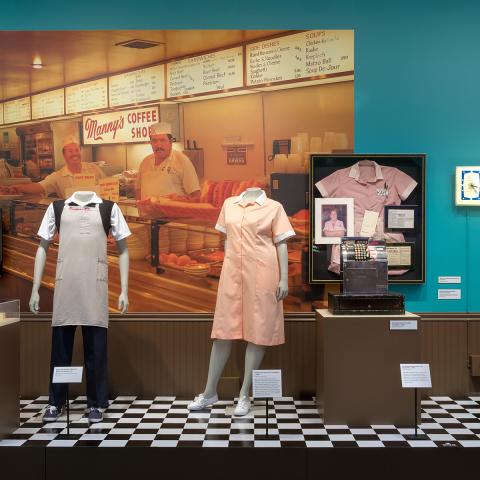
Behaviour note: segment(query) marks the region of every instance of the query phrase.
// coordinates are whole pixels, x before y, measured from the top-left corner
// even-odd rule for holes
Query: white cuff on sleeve
[[[322,181],[318,181],[315,185],[319,191],[323,198],[324,197],[328,197],[328,193],[324,187],[322,183]]]
[[[225,234],[227,233],[225,228],[219,224],[217,223],[214,228],[219,231]]]
[[[274,237],[273,241],[276,244],[280,242],[296,235],[294,230],[289,230]]]
[[[401,198],[403,199],[401,200],[406,200],[408,197],[410,195],[417,185],[417,181],[413,180],[412,181],[402,194]]]

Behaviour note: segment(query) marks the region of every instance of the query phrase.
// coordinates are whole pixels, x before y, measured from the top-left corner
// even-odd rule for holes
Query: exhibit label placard
[[[430,367],[429,364],[400,364],[402,388],[430,388],[432,387],[430,371]]]
[[[149,141],[150,125],[159,121],[159,111],[157,106],[138,109],[116,111],[102,114],[92,115],[87,115],[83,117],[83,141],[85,145],[106,144],[122,143],[145,142]]]
[[[417,320],[390,320],[390,330],[418,330],[418,324]]]
[[[282,375],[281,370],[253,370],[252,375],[253,398],[278,398],[282,397]]]
[[[83,367],[55,367],[53,374],[52,383],[81,383],[82,381]]]
[[[3,112],[4,110],[3,103],[0,103],[0,125],[3,125],[4,123],[4,116]]]
[[[65,96],[64,89],[62,88],[34,95],[32,95],[32,119],[37,119],[61,116],[65,115]]]
[[[229,49],[167,63],[167,97],[178,97],[210,92],[216,92],[228,89],[243,87],[243,50],[241,46]]]
[[[66,87],[65,91],[66,101],[66,113],[69,114],[82,112],[92,110],[107,108],[108,106],[108,79],[106,78],[99,79]]]
[[[439,276],[438,279],[438,283],[441,284],[461,284],[461,276]]]
[[[31,108],[30,97],[24,97],[15,100],[9,101],[4,103],[4,123],[7,124],[22,122],[31,120]]]
[[[461,298],[461,289],[438,289],[437,293],[438,297],[438,300],[460,300]]]
[[[115,107],[151,101],[161,100],[165,97],[164,90],[165,85],[164,74],[165,69],[163,64],[108,77],[109,79],[109,103],[110,107]]]
[[[295,80],[331,74],[352,74],[354,67],[354,30],[311,30],[306,32],[285,36],[250,44],[246,48],[246,65],[247,85],[250,86]]]

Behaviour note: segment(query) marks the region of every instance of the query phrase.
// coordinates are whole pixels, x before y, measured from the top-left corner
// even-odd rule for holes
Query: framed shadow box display
[[[311,154],[309,184],[310,204],[309,283],[341,283],[339,239],[348,235],[366,237],[376,240],[385,240],[391,264],[388,268],[389,283],[425,283],[425,170],[426,156],[422,154],[333,154]]]

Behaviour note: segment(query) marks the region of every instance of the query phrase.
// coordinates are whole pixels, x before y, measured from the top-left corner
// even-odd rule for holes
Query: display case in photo
[[[388,277],[390,283],[425,283],[425,164],[426,158],[424,154],[332,154],[311,154],[309,183],[310,207],[309,283],[341,283],[340,254],[338,244],[342,236],[361,236],[376,240],[385,240],[389,256]],[[331,232],[332,221],[338,228]]]

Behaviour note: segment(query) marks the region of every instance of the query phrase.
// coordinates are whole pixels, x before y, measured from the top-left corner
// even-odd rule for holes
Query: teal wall
[[[166,2],[162,0],[119,1],[41,2],[37,1],[2,2],[0,10],[0,29],[32,30],[37,29],[179,29],[240,28],[244,29],[355,28],[355,147],[357,152],[423,152],[427,154],[427,279],[426,285],[402,287],[410,310],[419,312],[432,311],[480,312],[480,209],[457,208],[454,204],[454,166],[463,164],[480,165],[480,1],[405,0],[269,1],[238,0],[208,1],[189,0]],[[461,275],[462,300],[437,301],[438,275]]]

